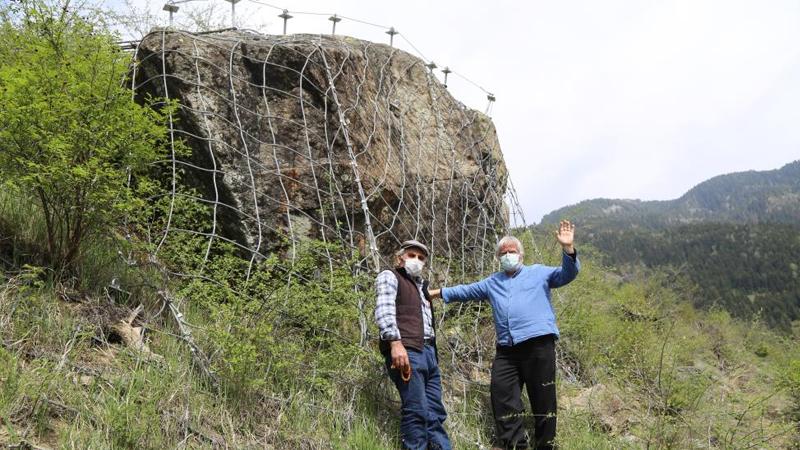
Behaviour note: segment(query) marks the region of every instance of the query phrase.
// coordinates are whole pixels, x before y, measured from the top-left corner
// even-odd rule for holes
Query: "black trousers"
[[[556,433],[556,414],[557,410],[555,378],[555,336],[550,334],[527,340],[512,346],[498,346],[492,368],[490,391],[492,407],[496,426],[497,444],[508,449],[534,448],[539,449],[552,449]],[[533,445],[528,445],[523,424],[524,410],[521,398],[521,390],[524,383],[531,405],[534,426]]]

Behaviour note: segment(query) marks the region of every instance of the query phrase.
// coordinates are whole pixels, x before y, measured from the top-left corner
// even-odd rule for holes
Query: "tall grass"
[[[209,387],[194,366],[191,355],[152,290],[163,281],[151,269],[128,263],[119,240],[109,233],[88,241],[80,263],[83,279],[70,289],[46,269],[36,268],[36,247],[44,235],[36,207],[17,191],[0,191],[0,253],[6,264],[0,290],[0,445],[34,444],[54,448],[160,448],[399,449],[399,399],[373,349],[346,353],[348,342],[328,341],[314,353],[297,346],[310,329],[306,322],[321,317],[316,309],[285,326],[276,320],[251,350],[266,361],[270,374],[252,374],[245,363],[232,370],[219,393]],[[739,322],[723,310],[699,311],[658,279],[623,281],[584,256],[581,278],[553,298],[562,332],[560,348],[558,445],[563,449],[674,448],[790,448],[800,438],[797,419],[800,408],[800,348],[798,336],[777,335],[760,324]],[[491,340],[491,321],[468,310],[461,316],[449,310],[440,330],[444,399],[449,415],[446,426],[457,449],[488,448],[494,432],[488,393],[488,375],[493,346],[474,349],[444,344],[470,330]],[[197,339],[219,365],[230,363],[214,339],[245,316],[210,314],[202,299],[188,290],[183,312]],[[145,326],[148,345],[161,361],[108,340],[108,325],[141,302],[146,307],[139,324]],[[288,305],[325,302],[325,297],[300,289],[280,291]],[[353,321],[341,320],[325,325],[338,334],[355,333]],[[329,302],[327,314],[334,319],[353,304]],[[259,375],[264,382],[237,387],[237,378],[249,381]],[[178,291],[189,283],[181,278],[170,286]],[[221,304],[235,305],[236,297],[222,297]],[[302,310],[287,310],[277,317],[285,318]],[[322,371],[334,375],[318,385]],[[117,277],[121,291],[107,287]],[[229,347],[235,349],[240,339],[233,335]]]
[[[84,240],[71,277],[65,277],[46,268],[43,276],[52,283],[59,282],[85,293],[96,294],[103,294],[110,285],[125,287],[133,292],[122,293],[116,292],[116,299],[123,302],[129,301],[150,304],[155,302],[152,289],[143,289],[147,286],[153,285],[156,275],[146,269],[135,266],[135,262],[130,261],[127,254],[130,247],[126,240],[113,230],[96,230]],[[46,237],[46,227],[41,208],[26,194],[10,186],[5,186],[0,192],[0,267],[4,265],[11,270],[28,265],[45,267]]]
[[[13,186],[0,182],[0,256],[8,267],[18,267],[26,263],[39,260],[42,256],[43,250],[46,245],[46,227],[40,210],[33,201]]]

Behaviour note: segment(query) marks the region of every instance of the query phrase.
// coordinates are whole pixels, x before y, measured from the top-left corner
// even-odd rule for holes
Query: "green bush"
[[[34,1],[4,5],[0,14],[0,105],[0,169],[3,187],[14,186],[22,193],[22,199],[37,202],[45,227],[45,262],[52,267],[75,272],[86,239],[98,235],[108,235],[111,225],[119,223],[120,218],[142,207],[143,201],[133,195],[131,179],[144,173],[148,166],[163,153],[167,138],[166,118],[172,107],[168,105],[159,112],[150,105],[137,105],[123,82],[128,70],[129,56],[119,49],[114,38],[102,25],[99,18],[54,2]]]

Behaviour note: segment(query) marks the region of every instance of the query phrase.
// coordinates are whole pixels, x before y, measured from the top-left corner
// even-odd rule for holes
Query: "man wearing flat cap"
[[[441,449],[450,450],[451,445],[443,424],[446,418],[446,412],[442,400],[441,380],[436,349],[433,309],[428,292],[428,282],[422,278],[422,271],[429,254],[428,247],[415,240],[410,240],[402,243],[394,256],[394,267],[379,273],[376,282],[377,295],[375,317],[380,333],[380,349],[385,358],[389,375],[400,395],[402,405],[400,430],[403,448],[413,450]]]

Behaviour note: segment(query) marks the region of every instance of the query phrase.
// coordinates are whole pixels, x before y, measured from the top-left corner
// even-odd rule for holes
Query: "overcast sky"
[[[659,200],[674,199],[698,183],[713,176],[734,171],[773,169],[800,158],[800,0],[708,0],[464,1],[302,0],[267,3],[294,11],[337,14],[396,28],[428,59],[450,67],[497,96],[492,113],[505,158],[528,222],[537,222],[552,209],[596,197]],[[240,26],[257,27],[269,33],[281,33],[283,24],[277,10],[245,0],[236,5]],[[463,79],[450,75],[449,86],[454,95],[468,106],[484,111],[487,105],[486,94]],[[326,15],[296,15],[288,23],[288,32],[328,33],[331,27]],[[389,40],[382,29],[345,20],[337,24],[337,33],[380,42]],[[217,5],[217,21],[230,23],[230,4],[222,0],[207,0],[199,5]],[[162,2],[150,1],[150,10],[166,20]],[[395,37],[397,47],[417,53],[405,40]],[[139,8],[147,4],[145,0],[132,0]],[[191,6],[183,4],[179,17]]]

